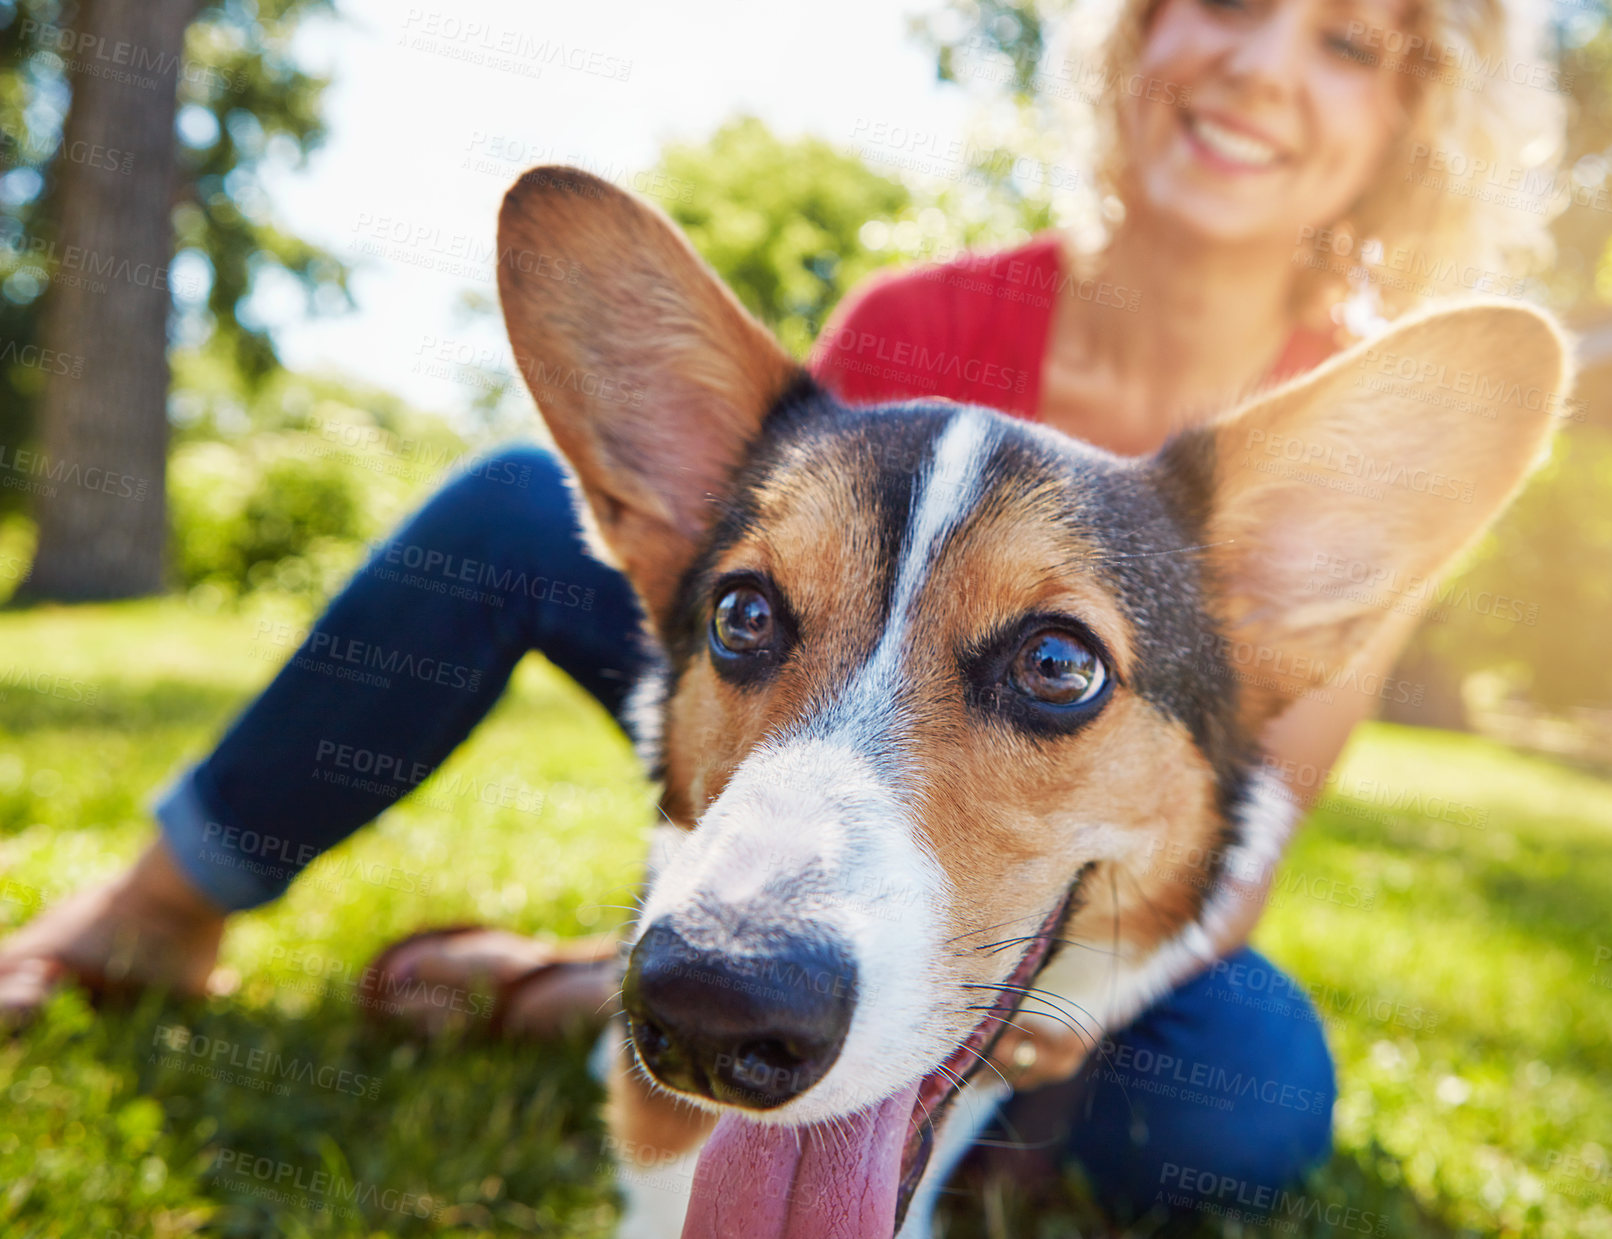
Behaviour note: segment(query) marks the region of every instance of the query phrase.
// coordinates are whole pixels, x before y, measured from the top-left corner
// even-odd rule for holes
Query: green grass
[[[238,919],[222,960],[241,980],[233,995],[185,1005],[155,997],[101,1017],[68,992],[27,1033],[0,1045],[0,1236],[609,1234],[616,1214],[586,1046],[418,1048],[370,1029],[352,1000],[351,979],[380,945],[420,925],[472,918],[561,935],[618,925],[635,887],[652,795],[607,717],[565,679],[533,658],[486,724],[431,785],[325,859],[276,906]],[[1274,1231],[1206,1220],[1203,1234],[1612,1237],[1612,783],[1466,737],[1373,725],[1350,747],[1340,784],[1300,836],[1256,943],[1313,989],[1339,1066],[1338,1153],[1304,1188],[1309,1197],[1360,1209]],[[45,901],[122,865],[149,837],[144,805],[183,760],[198,754],[285,653],[255,640],[261,621],[292,618],[261,602],[252,613],[209,615],[167,602],[0,614],[0,933],[25,921]],[[1077,1183],[1059,1189],[1050,1214],[1007,1184],[955,1206],[945,1225],[951,1238],[1097,1234]],[[237,1063],[235,1079],[198,1070],[187,1036]],[[292,1066],[283,1078],[252,1066],[254,1053]]]

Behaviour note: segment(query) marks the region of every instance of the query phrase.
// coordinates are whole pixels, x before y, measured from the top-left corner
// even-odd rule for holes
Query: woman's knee
[[[550,526],[568,529],[577,524],[564,468],[554,455],[534,445],[509,446],[459,464],[410,524],[422,526],[436,536],[460,530],[476,530],[476,544],[489,548],[506,541],[512,544],[529,543],[532,530]]]
[[[457,603],[482,605],[508,640],[541,651],[615,712],[643,663],[645,654],[638,639],[642,610],[622,573],[594,556],[580,522],[571,478],[557,455],[532,445],[515,445],[484,455],[458,468],[454,475],[376,557],[378,567],[392,567],[397,560]]]
[[[1105,1045],[1103,1059],[1091,1065],[1071,1132],[1070,1151],[1085,1167],[1099,1196],[1116,1214],[1135,1217],[1158,1207],[1193,1213],[1223,1205],[1255,1213],[1273,1207],[1279,1196],[1329,1155],[1336,1086],[1332,1061],[1315,1009],[1288,976],[1247,948],[1182,987]]]
[[[478,457],[456,468],[442,486],[377,550],[370,567],[409,572],[434,587],[451,588],[457,596],[469,591],[483,591],[497,606],[520,602],[522,596],[554,588],[571,588],[580,596],[588,590],[613,585],[615,573],[590,553],[574,504],[571,485],[564,467],[554,455],[534,446],[520,444]]]

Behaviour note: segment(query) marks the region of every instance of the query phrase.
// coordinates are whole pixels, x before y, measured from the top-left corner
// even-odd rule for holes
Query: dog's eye
[[[1115,690],[1124,685],[1104,644],[1078,617],[1056,613],[1030,613],[981,636],[975,643],[958,648],[959,667],[970,706],[993,724],[1009,726],[1022,733],[1047,741],[1073,736],[1100,716]]]
[[[1011,663],[1009,677],[1014,688],[1034,700],[1056,706],[1080,705],[1094,700],[1102,691],[1107,679],[1107,672],[1101,659],[1081,641],[1070,633],[1054,629],[1042,629],[1025,641]]]
[[[765,595],[755,588],[743,586],[729,589],[718,601],[713,619],[713,634],[716,641],[724,650],[736,654],[750,653],[768,649],[773,643],[775,626],[771,604]]]
[[[758,687],[768,682],[784,663],[795,641],[797,626],[787,598],[770,580],[751,571],[734,573],[713,584],[711,597],[715,600],[708,629],[708,645],[712,666],[724,679],[739,687]]]

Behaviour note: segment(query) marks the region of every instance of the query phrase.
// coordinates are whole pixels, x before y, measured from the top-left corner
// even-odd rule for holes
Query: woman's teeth
[[[1241,132],[1233,130],[1201,116],[1189,116],[1188,122],[1191,132],[1214,153],[1228,160],[1253,167],[1266,167],[1275,164],[1280,156],[1278,150],[1269,143]]]

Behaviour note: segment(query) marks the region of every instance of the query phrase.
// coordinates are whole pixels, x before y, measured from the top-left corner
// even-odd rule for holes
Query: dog
[[[634,695],[637,740],[664,793],[622,992],[625,1020],[610,1056],[610,1147],[626,1151],[624,1235],[737,1238],[926,1236],[937,1190],[1009,1087],[980,1063],[1032,984],[1099,1028],[1117,1028],[1210,960],[1237,879],[1270,871],[1296,809],[1261,759],[1259,733],[1291,701],[1340,675],[1384,621],[1378,599],[1322,588],[1315,565],[1340,561],[1427,579],[1446,566],[1508,502],[1547,447],[1554,395],[1569,390],[1568,349],[1547,315],[1516,304],[1476,300],[1423,314],[1137,459],[981,408],[939,401],[850,408],[817,386],[740,304],[658,209],[578,169],[530,169],[505,195],[498,224],[498,289],[515,360],[574,475],[591,537],[635,585],[661,657]]]

